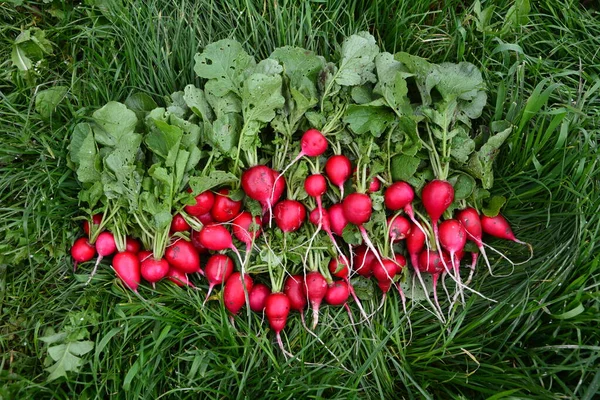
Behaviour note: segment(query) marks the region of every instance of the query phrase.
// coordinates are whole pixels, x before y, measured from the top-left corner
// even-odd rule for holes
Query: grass
[[[600,384],[600,291],[598,250],[600,204],[598,147],[600,25],[597,11],[587,11],[571,0],[535,1],[525,23],[510,25],[506,16],[512,2],[498,1],[489,23],[478,26],[476,12],[461,2],[388,2],[352,1],[308,2],[214,1],[164,3],[156,1],[135,2],[117,11],[82,5],[52,5],[22,6],[0,5],[0,112],[3,129],[0,158],[0,398],[69,398],[73,392],[84,397],[156,398],[160,397],[249,398],[257,396],[279,398],[593,398]],[[317,334],[327,347],[305,332],[295,316],[284,333],[284,343],[305,362],[285,361],[257,317],[249,322],[240,317],[233,332],[221,307],[201,307],[203,294],[160,284],[156,293],[143,292],[145,302],[123,289],[105,268],[88,287],[73,276],[67,250],[77,234],[77,181],[65,162],[70,127],[109,100],[123,100],[133,91],[144,91],[157,99],[194,82],[193,55],[209,42],[228,36],[238,38],[255,57],[264,57],[279,45],[297,44],[323,54],[335,54],[340,38],[365,28],[372,32],[387,51],[406,51],[437,61],[471,61],[483,70],[489,89],[489,105],[481,123],[495,116],[508,117],[518,128],[498,158],[494,193],[507,196],[506,215],[519,238],[534,244],[535,257],[505,278],[492,278],[482,269],[476,276],[474,288],[500,301],[494,305],[473,296],[444,328],[418,307],[411,312],[412,341],[396,295],[390,296],[370,327],[350,327],[344,309],[324,308]],[[69,378],[46,382],[44,343],[39,340],[50,328],[87,337],[96,344],[92,352],[83,357],[80,373],[69,373]],[[13,40],[21,30],[36,25],[56,46],[28,78],[16,72],[9,61]],[[49,121],[41,118],[32,107],[37,91],[56,85],[68,86],[70,92]],[[496,240],[491,244],[515,257],[525,257],[525,250]],[[495,268],[507,268],[498,259]]]

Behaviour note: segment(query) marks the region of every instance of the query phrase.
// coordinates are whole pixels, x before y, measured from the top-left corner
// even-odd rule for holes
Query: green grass
[[[63,19],[48,15],[49,5],[39,4],[43,18],[26,8],[0,4],[0,94],[0,310],[0,398],[70,398],[74,392],[85,398],[105,397],[150,398],[196,397],[205,398],[491,398],[593,398],[600,384],[600,287],[598,250],[600,203],[598,148],[600,14],[580,8],[575,0],[535,1],[527,23],[503,29],[511,2],[499,1],[485,32],[478,31],[474,11],[459,1],[401,2],[342,1],[312,2],[213,1],[164,3],[156,1],[134,3],[113,13],[88,6],[59,6]],[[160,284],[156,293],[143,288],[144,301],[123,289],[105,267],[88,287],[73,276],[67,250],[78,233],[77,181],[66,163],[66,147],[71,126],[111,99],[123,101],[131,92],[143,90],[160,102],[162,97],[195,81],[192,56],[210,41],[234,36],[258,59],[281,45],[296,44],[326,55],[335,53],[341,37],[368,28],[388,51],[407,51],[436,61],[470,61],[481,67],[489,87],[489,106],[481,120],[482,125],[494,116],[508,117],[518,128],[498,158],[494,194],[507,196],[506,215],[519,238],[534,244],[535,257],[505,278],[491,278],[482,265],[473,287],[500,302],[495,305],[473,296],[444,328],[418,305],[411,313],[412,339],[397,296],[391,295],[374,319],[372,329],[363,324],[350,328],[344,309],[324,308],[317,334],[327,347],[303,330],[296,315],[284,332],[284,343],[300,360],[285,361],[259,318],[236,320],[237,332],[230,327],[225,312],[215,304],[202,308],[203,293]],[[96,343],[93,351],[84,357],[80,373],[48,383],[43,362],[48,353],[39,338],[47,329],[80,331]],[[35,23],[55,45],[35,75],[25,79],[11,67],[10,53],[15,36]],[[62,84],[70,90],[50,121],[39,118],[33,107],[36,91]],[[495,240],[491,244],[515,258],[526,258],[525,248]],[[507,270],[507,264],[495,259],[494,268]],[[545,99],[542,90],[556,84]]]

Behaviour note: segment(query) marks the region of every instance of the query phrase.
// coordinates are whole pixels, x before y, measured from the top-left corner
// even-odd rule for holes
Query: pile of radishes
[[[422,301],[414,293],[423,291],[425,308],[442,321],[471,294],[488,298],[470,286],[480,254],[492,274],[486,251],[483,234],[520,243],[499,211],[505,200],[491,197],[494,157],[513,129],[507,121],[490,121],[489,128],[476,131],[472,122],[481,116],[487,98],[481,74],[472,63],[434,64],[410,54],[381,52],[373,36],[363,31],[344,40],[337,65],[301,48],[278,47],[268,58],[257,62],[237,42],[228,39],[209,44],[196,58],[195,70],[203,86],[187,85],[183,91],[173,93],[162,107],[146,94],[134,94],[123,103],[110,102],[74,127],[69,156],[83,189],[80,193],[86,236],[77,239],[70,251],[76,266],[93,260],[88,283],[107,258],[119,279],[134,292],[140,292],[142,280],[149,283],[148,290],[161,290],[160,281],[205,292],[205,306],[218,299],[233,319],[242,309],[265,314],[282,350],[286,354],[280,334],[291,311],[298,311],[304,327],[311,332],[318,326],[321,304],[345,307],[352,323],[369,323],[375,308],[382,305],[391,289],[397,291],[406,314]],[[442,281],[448,306],[444,313],[437,288]],[[372,297],[369,286],[380,287],[381,296]],[[506,262],[514,264],[508,256],[496,251]],[[306,323],[304,311],[309,308],[310,325]]]

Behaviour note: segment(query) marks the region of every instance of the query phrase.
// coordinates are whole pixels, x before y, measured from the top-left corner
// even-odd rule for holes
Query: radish
[[[180,239],[168,246],[165,252],[165,259],[169,264],[181,272],[186,274],[200,272],[200,258],[192,243],[182,239]]]
[[[285,177],[281,174],[274,170],[271,170],[274,180],[273,191],[270,200],[270,204],[272,205],[276,204],[283,194],[285,190],[286,186],[286,181]],[[263,202],[263,212],[267,204]]]
[[[274,211],[274,218],[277,225],[283,232],[294,232],[300,228],[306,217],[306,211],[302,203],[295,200],[286,199],[276,204]]]
[[[397,270],[397,265],[395,260],[388,259],[384,259],[379,262],[372,261],[372,267],[373,275],[376,279],[378,281],[378,285],[383,292],[382,303],[384,302],[388,292],[391,286],[395,282],[393,280],[396,274]],[[399,285],[398,286],[399,293],[401,297],[404,312],[406,313],[406,300],[403,292]]]
[[[306,308],[307,304],[306,288],[303,276],[301,275],[293,275],[288,277],[285,281],[284,286],[284,292],[288,297],[290,301],[290,306],[292,310],[296,310],[300,312],[303,325],[305,325],[304,320],[304,308]]]
[[[396,274],[398,275],[402,273],[403,269],[407,264],[407,261],[405,257],[401,254],[395,254],[394,257],[394,261],[396,265]]]
[[[201,244],[200,239],[200,232],[202,231],[196,231],[192,230],[190,237],[190,241],[200,256],[201,255],[207,253],[209,250]],[[206,227],[207,225],[203,226]]]
[[[271,200],[271,196],[274,190],[274,186],[275,180],[272,169],[263,165],[257,165],[244,171],[241,178],[241,186],[247,196],[264,204],[270,209],[272,205]]]
[[[425,231],[419,222],[415,219],[412,204],[414,197],[414,191],[411,185],[403,181],[398,181],[389,186],[384,193],[384,202],[387,208],[393,211],[397,211],[401,209],[408,215],[411,221],[424,233]]]
[[[376,259],[375,255],[372,250],[363,245],[359,245],[356,249],[353,265],[354,271],[363,277],[368,278],[372,276],[372,262]]]
[[[166,277],[169,271],[170,266],[168,262],[163,258],[158,260],[150,256],[141,261],[141,275],[144,279],[152,284],[153,288],[155,287],[155,283]],[[138,257],[139,260],[139,254]]]
[[[314,208],[309,214],[309,220],[312,224],[317,226],[321,225],[323,230],[327,231],[331,231],[329,217],[327,209],[322,209]]]
[[[223,300],[225,306],[230,313],[234,315],[238,313],[246,302],[246,293],[248,293],[252,290],[253,284],[252,278],[246,274],[243,280],[240,272],[233,272],[225,282],[223,293]]]
[[[266,285],[262,283],[258,283],[253,285],[252,289],[249,293],[249,301],[250,309],[255,312],[263,312],[265,308],[266,299],[271,293],[270,288]]]
[[[319,308],[322,301],[326,294],[328,286],[327,282],[321,273],[317,271],[313,271],[306,274],[305,279],[305,283],[307,296],[311,304],[312,309],[313,313],[313,320],[312,329],[314,330],[318,324],[319,314]]]
[[[486,253],[482,239],[482,228],[480,216],[474,208],[468,207],[458,212],[456,218],[460,221],[466,232],[469,239],[475,243],[483,257],[491,276],[494,276],[489,260]],[[475,259],[472,265],[474,269],[477,257],[477,253],[475,253]],[[470,279],[468,279],[469,283]]]
[[[242,206],[242,202],[233,200],[229,196],[229,189],[222,189],[218,191],[214,201],[213,207],[212,207],[210,212],[213,219],[218,222],[225,222],[230,221],[239,214]]]
[[[337,235],[341,237],[344,229],[348,223],[348,221],[344,214],[343,207],[342,203],[338,203],[331,206],[328,210],[329,219],[331,230]]]
[[[254,241],[260,235],[262,222],[258,216],[253,217],[249,212],[245,211],[239,214],[232,222],[232,230],[235,237],[240,241],[246,244],[246,252],[250,252]],[[250,228],[253,222],[256,225],[254,230]]]
[[[135,254],[139,253],[139,252],[141,248],[141,243],[136,239],[128,236],[127,238],[126,236],[126,246],[125,251],[131,252]]]
[[[446,250],[450,255],[451,264],[455,279],[458,285],[458,291],[464,304],[464,295],[461,289],[462,282],[461,281],[459,269],[459,262],[457,259],[456,254],[462,252],[467,240],[467,235],[465,230],[461,223],[458,220],[450,219],[442,222],[439,226],[439,238],[442,248]]]
[[[350,294],[349,284],[345,281],[334,281],[328,285],[328,287],[324,299],[326,303],[333,306],[337,306],[346,304]]]
[[[531,244],[522,241],[516,238],[510,226],[506,220],[502,215],[498,214],[497,216],[493,217],[481,216],[481,224],[483,232],[498,238],[509,240],[520,244],[525,245],[530,249],[531,255],[533,254],[533,250]]]
[[[170,229],[171,232],[182,232],[189,231],[191,227],[180,213],[178,213],[173,216]]]
[[[204,214],[209,213],[214,204],[215,198],[214,194],[210,191],[205,191],[195,196],[195,204],[191,205],[187,205],[183,208],[189,215],[193,216],[198,217]]]
[[[98,255],[95,265],[86,284],[87,285],[91,280],[95,274],[100,263],[103,257],[109,256],[116,252],[117,249],[114,237],[112,233],[105,231],[107,232],[101,232],[98,236],[95,243],[95,247]]]
[[[189,279],[187,275],[172,266],[170,266],[166,276],[170,281],[181,287],[186,286],[186,285],[190,287],[195,288],[195,287]]]
[[[434,302],[437,309],[436,313],[439,312],[438,317],[443,322],[445,320],[437,295],[437,286],[439,278],[444,269],[444,265],[447,265],[445,260],[440,257],[445,257],[445,253],[442,253],[441,250],[437,252],[430,250],[424,250],[419,254],[418,271],[431,274],[433,279],[433,286]]]
[[[76,271],[78,263],[85,262],[92,260],[96,253],[96,248],[88,242],[88,238],[82,237],[76,240],[71,248],[70,252],[72,257],[74,261],[74,271]]]
[[[291,166],[305,156],[312,157],[318,157],[324,153],[327,150],[328,146],[327,140],[321,132],[314,128],[312,129],[308,129],[303,135],[300,142],[301,150],[298,154],[283,170],[276,178],[275,181],[278,181]]]
[[[92,224],[96,227],[101,224],[102,220],[102,214],[94,214],[92,217]],[[89,238],[90,234],[90,225],[88,220],[84,220],[83,223],[83,230]]]
[[[142,250],[137,253],[139,261],[141,263],[146,259],[152,256],[153,255],[152,251],[146,250]]]
[[[452,203],[454,199],[454,190],[451,184],[447,181],[435,179],[427,183],[424,187],[421,194],[422,203],[428,214],[431,220],[433,228],[434,239],[441,258],[441,249],[439,240],[438,223],[439,219]]]
[[[141,280],[140,275],[140,264],[136,254],[125,251],[116,254],[113,259],[112,262],[113,267],[118,277],[133,291],[137,293],[138,286]]]
[[[219,251],[230,249],[237,253],[237,248],[233,244],[231,234],[224,225],[214,224],[206,225],[198,232],[198,240],[200,244],[208,250]]]
[[[339,188],[340,192],[340,199],[344,199],[344,185],[346,181],[352,172],[351,163],[347,156],[341,155],[334,155],[329,158],[326,162],[325,167],[325,171],[327,175],[331,182]]]
[[[373,193],[379,191],[381,187],[381,182],[376,176],[374,177],[373,177],[367,189],[368,194],[369,193]]]
[[[331,259],[328,265],[328,269],[331,275],[343,279],[348,279],[349,275],[349,269],[347,261],[345,257],[341,257]]]
[[[206,263],[204,270],[204,274],[209,283],[208,291],[204,303],[207,301],[214,286],[221,284],[226,281],[233,272],[234,268],[234,263],[229,256],[222,254],[215,254],[210,257]]]
[[[411,228],[411,224],[408,219],[404,218],[403,216],[397,215],[398,216],[389,217],[387,220],[389,236],[391,242],[398,242],[406,238],[409,233]]]
[[[327,187],[327,183],[325,177],[320,174],[314,174],[307,177],[304,182],[304,186],[305,190],[309,196],[314,197],[317,203],[317,209],[320,214],[325,213],[322,204],[322,196],[326,191]],[[318,227],[322,226],[319,222]],[[318,219],[321,220],[321,218]]]
[[[215,222],[215,220],[212,216],[211,212],[210,211],[197,217],[200,222],[204,225],[207,225],[211,223]]]
[[[285,328],[290,309],[290,301],[285,293],[271,293],[266,299],[265,306],[265,314],[269,322],[270,326],[276,334],[276,338],[280,348],[286,356],[292,356],[284,348],[280,333]]]

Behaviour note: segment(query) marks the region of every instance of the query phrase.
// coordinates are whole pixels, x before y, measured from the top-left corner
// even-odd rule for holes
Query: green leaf
[[[380,94],[385,100],[389,107],[395,110],[398,115],[407,115],[413,113],[408,96],[408,90],[406,78],[412,75],[406,69],[401,62],[395,60],[392,54],[386,52],[378,54],[375,60],[375,64],[377,72],[378,82],[374,89],[374,93]]]
[[[207,100],[203,90],[195,87],[195,86],[191,84],[184,87],[184,95],[183,97],[187,105],[192,111],[195,114],[201,117],[205,121],[212,122],[214,118],[214,114]]]
[[[32,69],[32,61],[27,55],[25,51],[22,47],[15,45],[12,50],[11,55],[11,59],[13,66],[16,66],[19,70],[24,72],[28,71]]]
[[[94,120],[102,129],[94,129],[96,141],[101,144],[115,147],[121,136],[134,132],[137,122],[137,118],[135,112],[127,108],[124,104],[110,100],[105,106],[94,112],[92,116]]]
[[[358,34],[352,35],[343,41],[341,51],[341,58],[339,62],[339,67],[335,79],[336,83],[342,86],[352,86],[361,85],[367,82],[376,82],[376,75],[373,73],[375,56],[379,53],[379,49],[373,36],[367,32],[359,32]]]
[[[504,130],[490,137],[486,143],[475,153],[470,158],[468,163],[465,168],[472,175],[476,178],[480,179],[484,189],[490,189],[493,185],[493,162],[497,155],[501,146],[508,137],[512,131],[512,127],[509,127]]]
[[[238,181],[240,179],[233,174],[229,172],[214,170],[206,176],[198,176],[190,177],[189,184],[191,188],[194,195],[196,195],[203,192],[226,184],[230,184]]]
[[[504,23],[501,32],[505,33],[512,29],[517,29],[523,25],[528,24],[528,17],[531,10],[530,4],[529,0],[515,0],[515,2],[509,9],[504,19]]]
[[[158,130],[151,130],[145,138],[145,143],[152,152],[166,160],[168,159],[167,166],[173,166],[175,157],[182,139],[183,133],[181,129],[177,127],[156,119],[154,122]]]
[[[469,136],[467,132],[464,128],[460,127],[458,132],[452,139],[451,144],[451,155],[455,160],[461,164],[468,162],[470,156],[475,149],[475,143]]]
[[[241,148],[244,150],[249,150],[254,146],[258,145],[257,138],[258,131],[267,123],[271,121],[276,115],[276,110],[284,106],[285,100],[282,94],[282,80],[280,75],[269,76],[262,74],[253,74],[245,81],[241,91],[243,116],[244,118],[244,127],[242,131]]]
[[[506,202],[506,198],[503,196],[493,196],[488,202],[487,206],[482,208],[482,212],[485,216],[490,217],[496,217]]]
[[[145,93],[141,92],[136,92],[127,97],[124,104],[132,111],[136,114],[136,116],[139,120],[143,121],[147,114],[154,109],[158,107],[156,103],[151,96]]]
[[[48,348],[48,353],[50,357],[56,363],[45,369],[50,373],[46,381],[52,381],[60,377],[66,377],[68,372],[78,372],[83,362],[79,356],[89,353],[94,348],[94,342],[90,341],[78,341],[52,346]]]
[[[246,69],[255,65],[254,59],[244,51],[240,43],[231,39],[224,39],[207,45],[202,54],[196,54],[194,71],[201,78],[213,80],[214,84],[212,88],[213,94],[217,96],[222,96],[230,92],[239,93],[239,89],[244,79],[243,73]]]
[[[307,98],[318,98],[316,83],[319,72],[323,69],[325,63],[323,58],[316,55],[312,52],[298,47],[284,46],[274,50],[269,57],[276,60],[283,65],[283,73],[290,79],[290,86],[300,92]]]
[[[393,181],[409,181],[413,177],[416,172],[421,161],[419,158],[402,154],[395,156],[391,159],[391,172]]]
[[[217,118],[230,113],[240,113],[242,110],[242,104],[241,100],[237,94],[230,92],[224,95],[217,95],[215,90],[217,90],[215,81],[208,81],[205,86],[205,95],[209,104],[212,108]]]
[[[92,130],[89,124],[85,123],[80,123],[75,127],[70,145],[70,153],[71,159],[77,166],[76,172],[79,181],[83,183],[89,182],[93,183],[99,180],[101,168],[100,158]]]
[[[366,104],[367,105],[354,105],[352,104],[347,107],[343,120],[355,134],[360,135],[369,132],[376,137],[380,137],[383,132],[388,128],[389,124],[393,122],[395,117],[386,107],[377,107]]]
[[[68,90],[67,86],[57,86],[39,92],[36,96],[35,101],[35,110],[39,113],[41,117],[45,119],[49,119],[54,111],[58,105],[64,98]]]
[[[242,119],[240,115],[232,113],[228,113],[218,117],[214,122],[212,127],[212,131],[208,132],[208,135],[213,145],[222,152],[233,157],[235,156],[234,148],[237,144],[239,140],[239,136],[241,129]]]
[[[455,200],[462,200],[470,197],[475,189],[476,185],[474,178],[469,175],[463,174],[459,174],[448,179],[454,188],[454,196]]]

